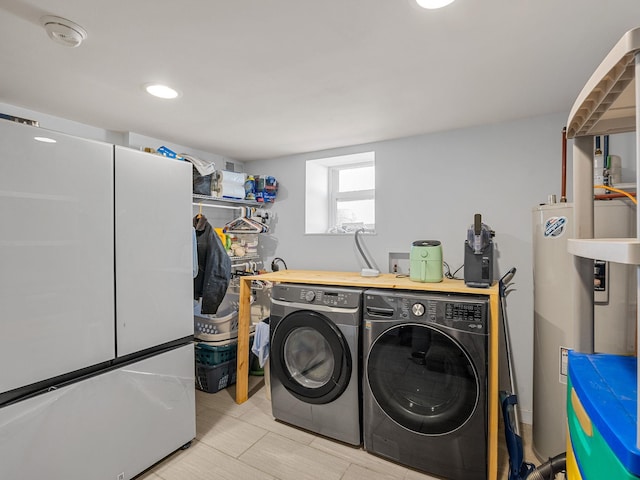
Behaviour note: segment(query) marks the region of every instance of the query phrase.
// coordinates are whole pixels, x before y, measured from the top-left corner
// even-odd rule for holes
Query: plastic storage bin
[[[197,363],[211,366],[220,364],[235,359],[237,354],[237,342],[229,343],[225,345],[212,345],[204,343],[197,343],[195,346],[195,358]]]
[[[567,402],[567,415],[570,439],[577,466],[584,480],[600,480],[606,478],[621,480],[640,479],[640,451],[636,446],[637,406],[636,368],[637,360],[633,357],[603,354],[588,355],[570,351]]]
[[[569,433],[567,436],[566,462],[566,476],[567,480],[582,480],[582,476],[577,463],[571,442]]]
[[[207,393],[215,393],[235,383],[236,381],[236,359],[216,365],[208,365],[197,363],[195,368],[196,388]]]
[[[195,344],[195,365],[196,387],[200,390],[210,393],[214,393],[231,385],[236,382],[237,355],[237,340],[228,340],[223,342],[207,343],[201,342]],[[253,334],[249,339],[249,351],[253,343]]]
[[[237,338],[215,342],[196,342],[195,347],[195,356],[196,362],[208,365],[216,365],[228,361],[236,359],[237,355]],[[254,333],[250,332],[249,342],[250,358],[252,354],[251,349],[254,338]]]
[[[238,325],[238,311],[232,311],[221,315],[219,310],[219,314],[205,316],[201,314],[194,314],[194,332],[195,336],[204,340],[215,341],[217,337],[213,338],[214,335],[227,334],[237,331]]]
[[[216,314],[212,315],[202,314],[200,310],[202,304],[198,303],[194,306],[194,336],[198,339],[206,341],[213,341],[220,340],[223,335],[229,338],[232,336],[233,332],[237,332],[238,324],[238,295],[227,293]]]
[[[211,318],[200,316],[194,316],[194,333],[198,338],[215,335],[237,331],[238,325],[238,315],[236,311],[224,317]]]

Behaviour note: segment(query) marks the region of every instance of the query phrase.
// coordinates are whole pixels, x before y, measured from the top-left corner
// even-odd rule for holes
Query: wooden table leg
[[[250,297],[251,293],[251,277],[240,278],[239,310],[238,325],[237,369],[236,374],[236,403],[240,404],[248,400],[248,385],[249,363],[249,341],[251,317]]]

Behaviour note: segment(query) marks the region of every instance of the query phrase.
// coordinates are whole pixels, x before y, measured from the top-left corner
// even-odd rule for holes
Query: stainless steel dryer
[[[488,344],[489,338],[488,297],[386,290],[367,290],[364,295],[363,318],[363,426],[364,447],[367,451],[420,470],[454,480],[486,480],[488,472],[487,449],[488,421],[487,398]]]
[[[279,284],[273,287],[270,320],[270,354],[271,392],[273,416],[279,420],[352,445],[361,445],[360,336],[362,289],[294,284]]]

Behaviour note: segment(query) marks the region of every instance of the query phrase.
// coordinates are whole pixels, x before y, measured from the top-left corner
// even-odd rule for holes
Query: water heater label
[[[566,347],[560,346],[559,357],[559,382],[566,385],[568,376],[568,355],[570,349]]]
[[[551,217],[546,221],[544,231],[544,237],[557,237],[561,236],[564,232],[567,224],[567,217],[563,216],[558,217]]]

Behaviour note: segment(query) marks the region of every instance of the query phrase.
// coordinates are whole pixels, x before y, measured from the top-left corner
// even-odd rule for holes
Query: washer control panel
[[[445,319],[452,321],[462,321],[474,323],[479,323],[484,321],[483,316],[484,313],[481,304],[464,302],[445,302]]]
[[[489,329],[488,317],[489,303],[488,297],[459,294],[448,294],[434,293],[424,294],[402,291],[367,290],[364,297],[364,315],[367,320],[386,319],[393,319],[409,321],[434,323],[460,330],[478,333],[488,333]]]

